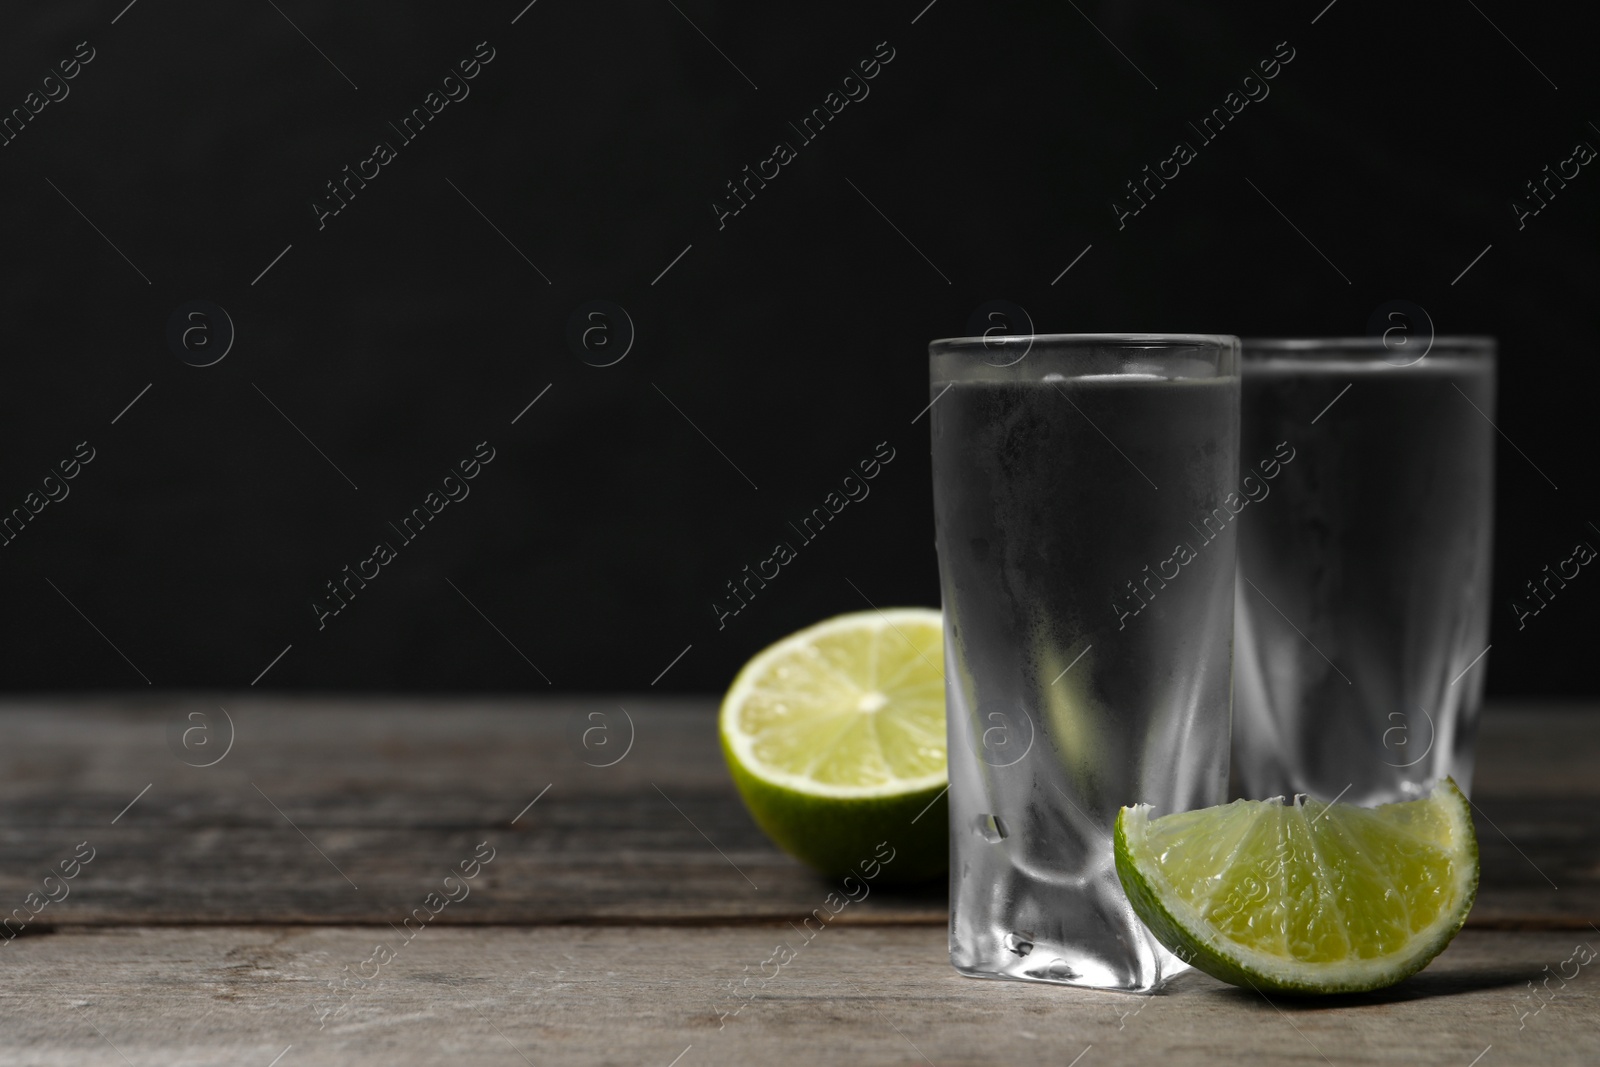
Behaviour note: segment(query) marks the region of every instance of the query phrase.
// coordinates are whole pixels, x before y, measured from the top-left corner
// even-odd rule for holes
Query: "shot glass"
[[[1240,794],[1255,799],[1299,793],[1364,805],[1414,799],[1448,773],[1464,791],[1470,791],[1475,733],[1487,662],[1494,464],[1495,344],[1493,338],[1436,338],[1421,357],[1375,338],[1244,341],[1241,484],[1250,503],[1239,519],[1239,573],[1236,614],[1236,712],[1232,758]]]
[[[1223,802],[1228,774],[1235,535],[1227,503],[1238,479],[1239,341],[1230,335],[1129,335],[988,336],[935,341],[930,345],[933,480],[946,641],[952,963],[962,974],[1147,992],[1186,967],[1150,937],[1126,899],[1115,871],[1111,835],[1119,807],[1143,801],[1162,814]]]

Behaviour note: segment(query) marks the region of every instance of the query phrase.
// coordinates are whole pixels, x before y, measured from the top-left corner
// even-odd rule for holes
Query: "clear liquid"
[[[1239,378],[1167,381],[1129,375],[1045,382],[956,382],[932,408],[937,533],[946,626],[951,835],[951,962],[964,974],[1148,991],[1185,967],[1150,937],[1127,903],[1112,862],[1111,829],[1120,806],[1144,801],[1163,814],[1222,802],[1227,784],[1235,539],[1232,522],[1202,525],[1236,484]],[[1192,560],[1176,563],[1178,543],[1191,546]]]
[[[1240,516],[1237,675],[1234,763],[1242,795],[1255,798],[1301,793],[1363,805],[1413,799],[1446,773],[1470,791],[1476,725],[1487,658],[1465,669],[1487,647],[1494,456],[1494,372],[1491,358],[1428,358],[1413,366],[1280,360],[1245,362],[1241,460],[1252,467],[1287,439],[1297,454],[1270,483],[1271,495]],[[1312,426],[1309,421],[1348,384],[1351,389]]]

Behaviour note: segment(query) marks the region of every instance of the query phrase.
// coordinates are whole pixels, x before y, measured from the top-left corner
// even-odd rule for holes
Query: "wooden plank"
[[[16,906],[79,841],[89,841],[97,855],[65,899],[40,911],[35,924],[195,923],[386,923],[400,920],[483,840],[498,853],[466,906],[448,909],[448,923],[746,922],[803,916],[828,890],[827,884],[774,848],[751,822],[733,792],[718,752],[711,702],[632,699],[499,701],[155,698],[8,704],[0,715],[0,914]],[[1579,928],[1600,917],[1600,788],[1591,769],[1600,752],[1600,715],[1506,709],[1486,719],[1476,790],[1485,875],[1474,924]],[[907,891],[879,887],[845,922],[944,924],[946,895],[937,884]],[[215,749],[169,747],[169,739],[192,728],[210,728]],[[221,705],[234,723],[234,745],[213,767],[188,766],[223,753]]]
[[[20,900],[79,841],[88,840],[98,853],[67,899],[39,914],[40,923],[398,922],[483,840],[497,850],[497,859],[473,888],[471,906],[450,910],[445,922],[740,921],[805,916],[828,891],[827,883],[775,848],[752,822],[734,794],[717,745],[713,709],[707,702],[623,701],[197,701],[45,705],[0,711],[0,734],[11,740],[0,755],[0,902]],[[194,712],[216,714],[224,705],[236,730],[234,748],[214,767],[189,767],[169,750],[168,735]],[[945,887],[874,893],[850,920],[945,922]]]
[[[960,977],[950,968],[942,931],[925,927],[824,927],[808,945],[787,926],[696,929],[637,927],[427,928],[409,943],[372,928],[122,928],[19,939],[0,951],[0,1064],[129,1066],[224,1063],[287,1067],[435,1064],[544,1065],[653,1064],[658,1067],[777,1062],[896,1064],[1222,1065],[1293,1064],[1590,1065],[1600,1058],[1600,959],[1580,967],[1571,933],[1466,931],[1427,971],[1384,993],[1319,1001],[1269,1000],[1189,972],[1154,998]],[[330,989],[348,966],[372,976],[365,988]],[[798,952],[788,964],[761,966],[783,942]],[[396,954],[385,963],[363,967],[381,940]],[[748,976],[769,976],[764,987],[742,997],[738,985]]]
[[[1594,773],[1594,758],[1600,754],[1600,703],[1568,701],[1550,702],[1510,701],[1488,705],[1480,725],[1474,795],[1528,798],[1600,797],[1600,782]]]

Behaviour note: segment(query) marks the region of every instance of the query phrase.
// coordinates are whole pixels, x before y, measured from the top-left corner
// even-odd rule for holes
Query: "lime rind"
[[[1147,804],[1121,809],[1115,827],[1115,864],[1133,909],[1159,941],[1183,960],[1221,980],[1265,992],[1316,994],[1362,992],[1389,986],[1420,970],[1443,950],[1462,927],[1475,899],[1479,875],[1478,852],[1467,800],[1452,780],[1444,779],[1426,799],[1367,809],[1316,802],[1246,801],[1150,820]],[[1180,887],[1162,867],[1181,853]],[[1261,843],[1274,843],[1269,856],[1260,858]]]
[[[948,867],[948,801],[943,784],[915,792],[841,802],[835,798],[791,790],[759,779],[733,758],[724,739],[724,753],[737,788],[753,820],[780,848],[825,875],[842,876],[858,873],[865,861],[884,854],[878,843],[888,845],[893,860],[882,864],[879,882],[911,883],[943,875]]]

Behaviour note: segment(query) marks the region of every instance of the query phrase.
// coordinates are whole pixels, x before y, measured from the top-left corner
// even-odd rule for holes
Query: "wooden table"
[[[874,891],[803,945],[794,926],[832,887],[773,848],[745,815],[720,762],[711,700],[417,700],[185,697],[10,702],[0,709],[0,911],[38,912],[0,954],[0,1065],[639,1064],[1071,1064],[1418,1063],[1480,1067],[1600,1063],[1600,959],[1573,974],[1576,945],[1600,945],[1600,716],[1594,708],[1493,707],[1485,719],[1475,791],[1484,885],[1468,927],[1430,969],[1384,994],[1317,1002],[1272,1001],[1190,972],[1153,998],[960,978],[947,963],[944,891]],[[785,941],[799,954],[751,996],[739,991]]]

